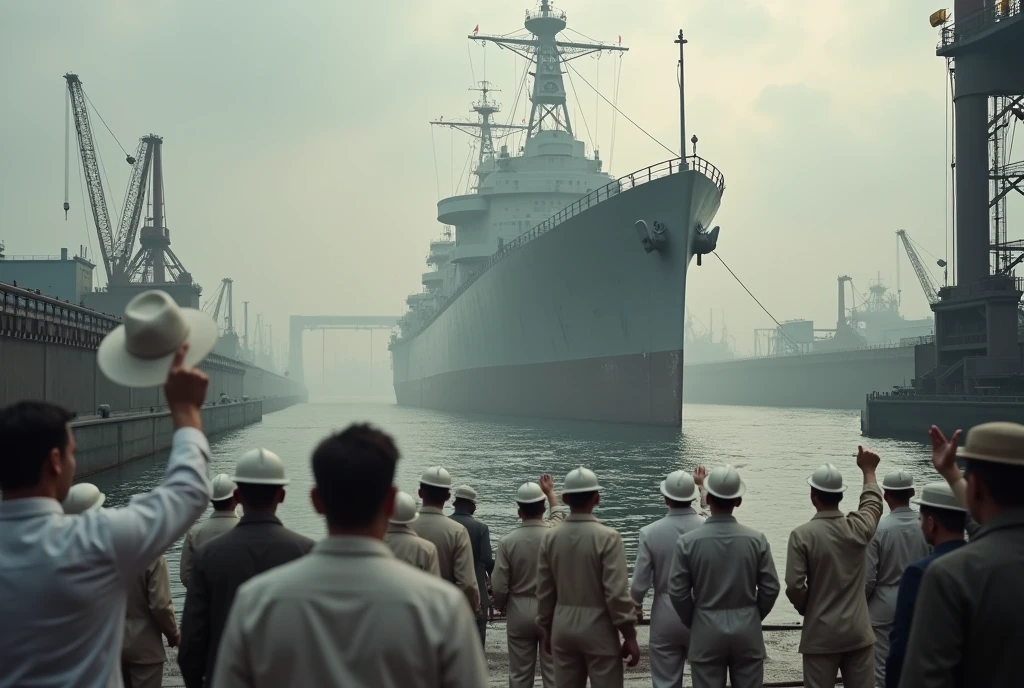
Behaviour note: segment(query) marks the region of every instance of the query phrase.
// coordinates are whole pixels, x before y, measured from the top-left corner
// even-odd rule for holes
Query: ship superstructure
[[[481,97],[473,106],[477,121],[435,121],[470,133],[481,139],[471,192],[442,199],[437,205],[437,219],[446,229],[443,239],[431,243],[422,290],[407,297],[409,308],[391,345],[398,403],[458,410],[676,425],[680,424],[685,276],[690,257],[713,250],[718,231],[708,229],[719,206],[725,182],[717,169],[701,158],[672,159],[616,179],[606,172],[598,152],[588,155],[584,143],[575,137],[566,102],[565,67],[571,59],[601,51],[626,51],[621,45],[564,41],[558,37],[566,26],[566,15],[544,0],[537,11],[526,13],[527,37],[471,35],[470,40],[494,42],[533,62],[532,107],[528,123],[514,126],[493,121],[498,109],[489,83],[480,84]],[[520,151],[494,143],[513,130],[526,133]]]

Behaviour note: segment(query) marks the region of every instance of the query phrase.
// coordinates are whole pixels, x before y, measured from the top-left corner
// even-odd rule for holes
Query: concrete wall
[[[930,425],[936,424],[948,434],[956,429],[968,430],[978,424],[994,421],[1004,421],[1024,423],[1024,401],[991,401],[923,399],[898,399],[878,397],[868,399],[862,413],[862,433],[866,436],[900,438],[925,442]]]
[[[117,418],[87,420],[72,423],[77,446],[76,454],[77,464],[76,477],[81,477],[169,449],[173,433],[173,427],[169,412],[133,415]],[[202,411],[204,431],[209,438],[225,431],[236,429],[262,420],[263,401],[251,401],[240,403],[206,407]]]

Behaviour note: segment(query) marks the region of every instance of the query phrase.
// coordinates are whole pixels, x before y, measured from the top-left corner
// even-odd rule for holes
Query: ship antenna
[[[678,81],[679,87],[680,121],[680,151],[681,163],[684,169],[688,169],[685,153],[686,136],[685,117],[684,67],[684,45],[688,42],[684,38],[682,29],[680,29],[677,38],[674,42],[679,45]]]

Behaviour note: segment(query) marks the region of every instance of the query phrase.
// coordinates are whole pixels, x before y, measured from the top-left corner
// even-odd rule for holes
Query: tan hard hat
[[[414,522],[418,517],[417,505],[413,497],[407,493],[399,491],[396,494],[394,510],[388,521],[395,524],[408,524]]]
[[[847,488],[843,483],[843,478],[841,472],[832,464],[824,464],[815,470],[806,482],[812,487],[822,492],[839,493],[844,492]]]
[[[248,450],[237,461],[234,475],[230,478],[236,483],[272,485],[284,486],[289,483],[282,460],[275,453],[263,448]]]
[[[602,489],[598,482],[598,478],[594,472],[582,466],[568,473],[564,481],[562,493],[565,494],[580,493],[598,491]]]
[[[696,485],[691,475],[687,472],[683,470],[678,470],[669,474],[660,484],[660,491],[663,496],[675,501],[685,502],[699,499],[700,495],[699,489]]]
[[[436,466],[427,469],[421,476],[420,483],[429,486],[450,489],[452,484],[452,479],[450,474],[447,470],[440,466]]]
[[[546,496],[538,483],[532,482],[527,482],[520,486],[516,495],[516,502],[522,504],[527,504],[540,502],[545,500]]]
[[[908,490],[914,488],[914,483],[912,475],[906,470],[901,468],[886,474],[882,481],[881,487],[886,490]]]
[[[72,486],[61,506],[67,515],[77,515],[86,513],[100,508],[105,501],[105,495],[92,483],[80,483]]]
[[[1024,465],[1024,425],[1008,422],[993,422],[977,425],[969,430],[966,443],[957,453],[958,456],[966,459],[1017,465]]]
[[[920,496],[912,499],[912,503],[937,509],[942,509],[963,512],[968,510],[959,504],[953,491],[945,481],[938,481],[927,484],[922,488]]]
[[[718,466],[711,470],[704,481],[704,487],[710,494],[721,499],[733,499],[742,497],[745,492],[745,485],[735,468],[728,464],[723,466]]]
[[[471,487],[467,485],[461,485],[455,489],[455,499],[462,499],[476,503],[477,497],[476,491]]]
[[[221,501],[231,498],[237,486],[236,483],[232,481],[230,476],[224,473],[216,475],[212,482],[212,486],[211,501]]]

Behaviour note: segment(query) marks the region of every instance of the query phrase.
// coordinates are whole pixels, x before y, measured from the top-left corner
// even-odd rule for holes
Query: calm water
[[[515,491],[521,483],[549,471],[559,488],[565,473],[582,464],[596,471],[604,489],[599,517],[622,532],[631,566],[639,528],[661,516],[665,509],[657,484],[671,470],[732,462],[740,471],[748,491],[736,515],[740,520],[767,533],[780,576],[784,573],[786,544],[790,530],[813,514],[805,480],[812,470],[826,461],[838,465],[848,480],[860,484],[854,456],[861,439],[858,412],[694,405],[684,409],[684,432],[593,423],[534,420],[451,414],[399,407],[387,402],[340,401],[302,405],[265,416],[263,422],[219,437],[212,443],[213,457],[212,474],[232,471],[234,461],[244,450],[262,445],[278,453],[285,461],[292,481],[279,515],[287,526],[316,539],[325,535],[325,528],[307,498],[312,481],[308,458],[317,442],[329,432],[355,421],[371,421],[395,436],[403,457],[398,468],[398,485],[414,495],[420,473],[429,466],[441,464],[450,470],[456,484],[471,484],[480,495],[477,516],[489,524],[493,543],[516,524]],[[134,494],[148,490],[161,481],[166,457],[136,462],[91,478],[107,496],[107,506],[121,506]],[[935,480],[925,445],[889,440],[872,440],[869,445],[882,456],[880,474],[899,466],[909,468],[918,480]],[[178,581],[179,540],[168,553],[175,605],[180,614],[184,592]],[[776,622],[796,621],[798,617],[783,595],[770,618]],[[851,487],[842,506],[855,508],[858,491]]]

